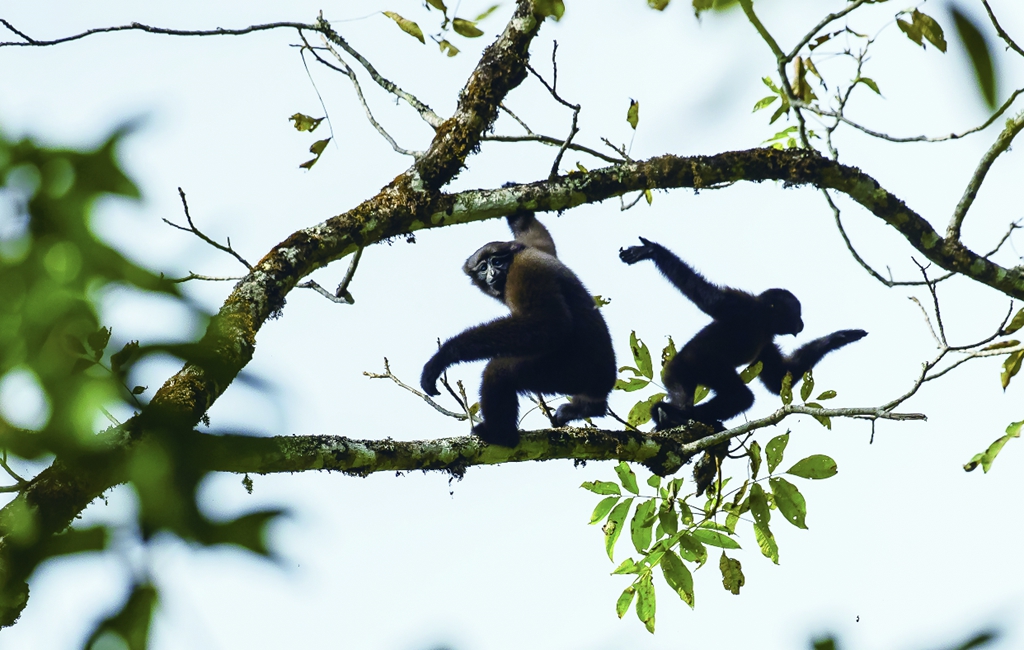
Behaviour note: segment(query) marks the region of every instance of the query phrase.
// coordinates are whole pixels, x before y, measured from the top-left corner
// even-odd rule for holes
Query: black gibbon
[[[483,372],[480,401],[483,422],[474,426],[473,432],[488,443],[511,447],[518,445],[518,394],[529,393],[570,395],[570,401],[556,409],[554,426],[563,426],[570,421],[605,415],[608,396],[616,380],[616,366],[609,331],[592,298],[575,274],[554,256],[554,244],[546,228],[529,213],[521,213],[507,218],[517,240],[509,242],[491,242],[480,248],[464,263],[463,270],[480,290],[506,304],[511,314],[470,328],[446,341],[423,368],[420,385],[427,394],[437,396],[436,381],[447,367],[458,363],[490,358]]]
[[[690,419],[721,427],[721,422],[745,411],[753,405],[754,397],[735,369],[760,360],[762,367],[759,378],[772,393],[779,394],[787,371],[796,380],[813,367],[827,354],[866,336],[867,332],[859,329],[841,330],[809,342],[786,356],[774,342],[774,336],[800,333],[803,329],[800,301],[785,289],[769,289],[756,296],[741,290],[714,285],[667,249],[656,243],[640,238],[642,245],[619,250],[621,261],[631,265],[650,258],[667,279],[700,309],[713,318],[712,322],[696,334],[665,367],[663,377],[668,396],[650,409],[658,430],[679,426]],[[693,396],[698,383],[714,390],[715,396],[705,403],[693,406]]]

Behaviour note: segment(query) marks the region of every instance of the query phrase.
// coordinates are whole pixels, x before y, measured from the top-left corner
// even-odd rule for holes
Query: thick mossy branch
[[[707,446],[700,441],[684,445],[685,435],[631,431],[612,431],[588,428],[565,428],[522,432],[522,442],[514,448],[489,445],[474,436],[403,442],[392,440],[357,440],[339,436],[279,436],[264,438],[232,435],[228,436],[199,435],[196,439],[196,461],[206,470],[245,473],[273,473],[315,470],[333,470],[361,476],[388,471],[441,470],[460,476],[469,466],[561,459],[584,460],[622,460],[644,464],[654,473],[664,476],[674,473],[693,455]],[[708,433],[702,425],[696,425],[702,435]]]

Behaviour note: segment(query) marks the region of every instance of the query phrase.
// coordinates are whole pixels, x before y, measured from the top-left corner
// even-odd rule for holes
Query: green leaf
[[[919,27],[916,23],[906,21],[902,19],[897,19],[897,24],[900,30],[906,34],[912,41],[921,46],[924,47],[923,36]]]
[[[825,479],[837,474],[837,464],[833,459],[826,455],[816,454],[805,458],[799,461],[790,468],[786,473],[803,478],[810,479]]]
[[[753,526],[756,540],[763,555],[773,561],[776,565],[779,564],[779,556],[777,543],[767,524],[755,523]]]
[[[710,389],[703,385],[698,384],[695,389],[693,399],[694,406],[700,402],[706,398],[710,393]]]
[[[1018,421],[1010,424],[1006,429],[1006,434],[992,443],[985,452],[975,455],[971,461],[964,465],[965,471],[973,471],[980,463],[984,473],[988,472],[993,462],[1005,444],[1011,439],[1020,437],[1024,421]]]
[[[662,478],[657,475],[652,475],[646,482],[649,486],[657,490],[660,488]]]
[[[783,378],[780,393],[781,399],[784,405],[788,405],[792,403],[793,398],[792,389],[793,375],[788,371]]]
[[[877,84],[873,79],[865,77],[859,77],[853,82],[863,84],[867,86],[880,96],[882,95],[879,88]]]
[[[650,546],[652,539],[652,529],[655,522],[657,520],[655,510],[656,505],[654,500],[650,499],[638,505],[630,524],[631,538],[634,546],[639,553],[645,553]]]
[[[749,501],[750,512],[754,518],[756,524],[764,526],[767,530],[767,526],[770,521],[770,510],[765,493],[759,483],[756,483],[751,486]]]
[[[1008,325],[1001,332],[1002,335],[1009,335],[1024,327],[1024,308],[1021,308],[1014,316]]]
[[[653,404],[662,400],[667,395],[661,391],[652,395],[647,399],[636,403],[631,409],[627,417],[627,421],[631,426],[636,427],[640,426],[650,421],[651,417],[650,410]]]
[[[610,496],[601,500],[595,508],[593,512],[589,524],[595,524],[601,522],[609,514],[612,509],[618,502],[620,497],[616,496]]]
[[[661,356],[662,376],[665,368],[676,355],[677,351],[675,344],[671,336],[668,337],[668,342],[662,351]]]
[[[653,201],[653,194],[650,189],[645,189],[644,192],[644,197],[648,205],[652,205]]]
[[[270,556],[266,541],[267,526],[282,515],[284,511],[277,509],[268,509],[250,513],[229,521],[212,524],[202,540],[208,544],[229,544],[239,546],[259,555]]]
[[[137,357],[140,345],[138,341],[130,341],[118,352],[113,354],[110,359],[112,372],[118,377],[122,377],[126,370],[128,365]]]
[[[627,463],[622,461],[614,468],[623,487],[630,492],[634,494],[639,494],[639,490],[636,479],[636,475]]]
[[[741,587],[745,584],[745,578],[742,572],[742,567],[740,561],[727,557],[723,551],[719,564],[723,579],[723,584],[726,589],[735,595],[738,595]]]
[[[606,550],[610,560],[613,560],[614,547],[623,529],[623,525],[634,498],[628,498],[617,505],[611,512],[606,523],[602,529],[605,535],[605,540]]]
[[[694,519],[692,512],[689,505],[686,501],[678,501],[681,522],[685,525],[690,525],[693,523]]]
[[[660,562],[660,566],[666,583],[677,593],[682,600],[692,608],[695,604],[692,575],[689,570],[675,553],[670,550],[665,553]]]
[[[751,479],[756,479],[761,465],[761,448],[757,441],[752,441],[748,453],[750,465]]]
[[[1024,358],[1024,351],[1017,351],[1010,354],[1004,361],[1000,377],[1002,386],[1005,391],[1009,384],[1011,379],[1019,372]]]
[[[301,132],[311,132],[316,130],[324,118],[313,118],[310,116],[300,113],[296,113],[291,116],[288,119],[292,121],[295,129]]]
[[[767,107],[779,98],[778,95],[769,95],[757,101],[754,106],[752,112],[756,112],[763,109]]]
[[[632,331],[630,338],[630,348],[637,368],[642,376],[653,379],[653,366],[650,351],[644,342],[636,336],[635,331]]]
[[[706,547],[689,533],[684,533],[679,535],[678,546],[678,551],[681,557],[688,561],[693,562],[701,566],[706,562],[708,555]]]
[[[74,364],[70,372],[71,375],[78,375],[97,363],[92,358],[78,358]]]
[[[622,379],[617,379],[613,389],[627,392],[632,392],[644,388],[651,383],[650,381],[645,379],[634,377],[626,381]]]
[[[467,38],[474,38],[484,35],[483,31],[476,27],[474,22],[459,18],[452,19],[452,26],[455,32]]]
[[[656,607],[655,592],[652,580],[652,576],[649,572],[641,578],[637,587],[637,592],[638,596],[637,600],[636,611],[638,617],[644,624],[647,630],[653,634],[655,629],[655,615]]]
[[[633,600],[636,591],[633,586],[628,586],[622,593],[618,599],[616,605],[616,610],[617,616],[621,619],[625,614]]]
[[[922,36],[943,53],[946,52],[947,46],[942,29],[938,23],[931,17],[915,9],[912,13],[912,18],[914,23],[918,28]]]
[[[675,535],[678,531],[678,515],[671,502],[666,501],[660,509],[658,513],[659,523],[664,533],[668,535]]]
[[[309,170],[318,161],[330,140],[332,138],[328,138],[314,142],[311,146],[309,150],[316,157],[299,165],[299,167]]]
[[[614,575],[626,575],[639,573],[642,569],[644,565],[637,565],[632,558],[627,558],[611,573]]]
[[[827,400],[835,398],[837,396],[837,392],[833,390],[826,390],[817,396],[815,399],[819,401]]]
[[[401,16],[395,12],[387,11],[381,12],[394,21],[400,28],[404,32],[418,39],[420,42],[425,44],[425,40],[421,29],[418,24]]]
[[[771,477],[770,484],[775,504],[786,519],[796,527],[806,529],[805,519],[806,515],[806,502],[796,486],[779,477]]]
[[[591,296],[593,297],[594,303],[597,308],[601,308],[610,304],[612,298],[604,298],[601,294]]]
[[[637,129],[639,117],[639,102],[630,98],[630,104],[627,113],[627,121],[634,130]]]
[[[90,347],[94,351],[97,361],[101,356],[109,341],[111,334],[110,328],[101,327],[95,332],[87,336],[87,341]]]
[[[812,371],[808,370],[802,376],[800,393],[801,397],[801,401],[806,402],[812,393],[814,385],[814,381]]]
[[[766,453],[768,469],[769,473],[773,473],[774,471],[782,461],[785,449],[788,443],[790,433],[787,431],[786,433],[775,437],[770,440],[765,449]]]
[[[440,51],[445,54],[450,58],[455,56],[461,51],[453,45],[446,39],[442,39],[438,43]]]
[[[748,366],[742,371],[740,373],[740,377],[743,382],[748,384],[761,374],[763,367],[763,363],[760,361],[757,362]]]
[[[429,6],[433,7],[446,13],[447,12],[447,8],[442,0],[426,0]]]
[[[997,95],[994,68],[988,44],[984,36],[971,20],[954,6],[951,10],[959,37],[970,57],[979,88],[986,103],[991,110],[995,108]]]
[[[76,354],[85,355],[87,354],[85,347],[81,341],[77,337],[70,335],[65,335],[65,341],[66,345],[70,351]]]
[[[618,485],[614,482],[598,481],[594,481],[584,482],[580,487],[600,495],[620,495],[621,493]]]
[[[565,9],[564,4],[562,0],[534,0],[534,10],[539,16],[546,17],[553,17],[557,22],[564,15]]]
[[[139,395],[143,393],[147,390],[148,386],[143,386],[139,385],[132,388],[131,393],[134,395]]]
[[[690,533],[694,539],[706,545],[713,546],[725,549],[740,549],[740,544],[727,535],[715,530],[711,530],[706,528],[697,528]]]
[[[811,414],[812,417],[829,430],[831,430],[831,420],[829,416],[817,414]],[[804,407],[822,409],[824,408],[821,404],[814,402],[805,402]]]
[[[647,0],[649,7],[659,11],[663,11],[669,4],[670,0]]]

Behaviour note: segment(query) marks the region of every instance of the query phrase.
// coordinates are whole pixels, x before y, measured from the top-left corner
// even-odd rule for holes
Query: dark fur
[[[657,429],[671,428],[692,419],[720,427],[721,422],[745,411],[753,405],[754,397],[735,369],[761,360],[763,366],[759,378],[772,393],[779,394],[786,373],[791,372],[794,382],[829,353],[866,336],[864,330],[841,330],[807,343],[789,355],[784,355],[774,341],[775,336],[801,333],[803,326],[800,301],[785,289],[770,289],[756,296],[743,291],[714,285],[668,250],[656,243],[641,238],[642,245],[620,250],[620,259],[630,265],[649,258],[670,282],[713,320],[690,340],[666,366],[662,375],[669,397],[651,408]],[[707,402],[693,406],[693,395],[698,383],[714,390],[715,396]]]
[[[484,421],[473,428],[474,433],[489,443],[512,447],[518,444],[518,394],[528,393],[572,395],[569,403],[559,407],[554,417],[556,427],[577,419],[605,415],[607,398],[615,382],[616,366],[609,331],[591,296],[573,272],[553,256],[554,244],[547,230],[529,214],[508,217],[517,241],[486,243],[467,260],[463,269],[480,290],[504,303],[511,310],[509,315],[468,329],[445,342],[423,368],[420,385],[428,395],[439,395],[435,382],[449,365],[490,358],[483,374],[480,403]]]

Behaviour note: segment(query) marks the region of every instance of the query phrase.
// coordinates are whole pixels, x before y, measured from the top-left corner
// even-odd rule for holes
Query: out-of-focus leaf
[[[263,556],[268,556],[270,553],[266,543],[266,530],[269,524],[282,515],[284,511],[277,509],[269,509],[247,514],[230,521],[211,524],[206,539],[201,540],[209,544],[227,544],[236,545]]]
[[[441,11],[447,13],[447,8],[442,0],[426,0],[427,4],[432,7]],[[492,10],[498,6],[496,4],[495,7],[492,7]]]
[[[96,643],[105,633],[114,633],[126,643],[129,650],[146,650],[148,643],[148,636],[152,615],[158,601],[158,596],[156,588],[149,584],[136,584],[128,599],[120,611],[100,622],[86,643],[86,648],[94,650],[98,647]]]
[[[407,19],[396,13],[391,11],[383,11],[382,13],[394,21],[400,28],[404,32],[414,37],[421,42],[425,44],[425,40],[421,29],[417,23]]]
[[[540,16],[549,17],[553,17],[557,22],[564,15],[565,9],[563,0],[534,0],[534,9]]]
[[[452,19],[452,26],[455,32],[467,38],[474,38],[484,35],[483,31],[476,27],[476,24],[472,21],[459,18]]]
[[[659,11],[663,11],[669,4],[670,0],[647,0],[649,7]]]
[[[461,51],[453,45],[446,39],[442,39],[438,44],[441,52],[446,54],[449,57],[454,57]]]
[[[485,19],[501,6],[498,4],[494,4],[487,9],[476,17],[474,22],[479,22]]]
[[[1002,386],[1005,391],[1013,377],[1019,372],[1024,358],[1024,351],[1017,351],[1010,354],[1004,361],[1000,377]]]
[[[984,100],[990,109],[995,109],[997,93],[994,67],[989,46],[984,36],[974,23],[954,6],[951,10],[958,35],[969,55],[975,74],[979,89]]]
[[[1021,308],[1014,316],[1008,325],[1001,332],[1002,335],[1009,335],[1024,327],[1024,308]]]

